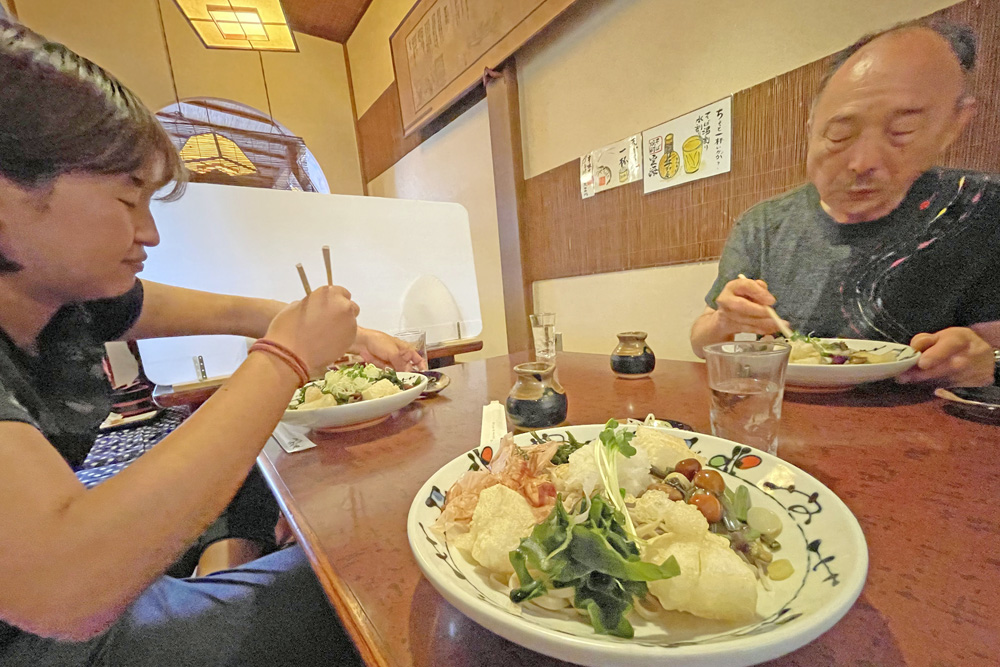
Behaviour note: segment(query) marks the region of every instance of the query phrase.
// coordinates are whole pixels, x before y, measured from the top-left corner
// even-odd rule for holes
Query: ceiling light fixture
[[[213,132],[208,132],[188,137],[180,152],[181,158],[190,171],[201,174],[212,172],[218,172],[234,176],[241,176],[256,173],[257,169],[253,163],[236,143],[224,136]]]
[[[297,52],[298,47],[279,0],[174,0],[179,8],[207,48],[247,50]]]

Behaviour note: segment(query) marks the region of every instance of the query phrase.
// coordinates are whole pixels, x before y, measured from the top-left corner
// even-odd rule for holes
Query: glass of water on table
[[[555,313],[537,313],[529,315],[531,326],[536,360],[542,362],[554,362],[556,355]]]
[[[744,341],[718,343],[704,347],[711,398],[710,418],[713,435],[735,441],[776,455],[785,377],[791,346],[780,342]]]

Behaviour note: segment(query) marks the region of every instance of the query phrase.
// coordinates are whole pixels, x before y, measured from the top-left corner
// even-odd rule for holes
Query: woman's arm
[[[111,480],[87,491],[44,436],[28,424],[0,422],[0,505],[6,509],[0,516],[0,568],[4,573],[4,584],[0,589],[0,618],[36,634],[80,641],[102,632],[221,513],[242,482],[297,385],[297,375],[278,359],[255,352],[217,393],[181,427]]]
[[[143,280],[143,302],[140,315],[135,324],[119,338],[124,340],[191,335],[226,334],[258,338],[263,336],[275,315],[287,305],[282,301],[225,295],[171,286]],[[425,367],[426,363],[416,352],[402,341],[379,331],[359,327],[355,341],[348,350],[379,366],[391,366],[397,370],[408,370]]]
[[[280,359],[264,352],[254,352],[215,395],[178,429],[114,478],[87,491],[42,434],[27,424],[0,421],[0,573],[0,619],[40,635],[80,640],[95,636],[114,622],[130,603],[218,516],[238,489],[298,384],[298,375]],[[322,287],[276,316],[266,336],[297,352],[310,367],[321,367],[340,356],[354,339],[357,308],[343,289]]]
[[[272,320],[287,304],[281,301],[219,294],[177,287],[143,280],[143,301],[141,313],[135,324],[120,338],[124,340],[191,335],[224,334],[239,335],[255,338],[263,336]]]

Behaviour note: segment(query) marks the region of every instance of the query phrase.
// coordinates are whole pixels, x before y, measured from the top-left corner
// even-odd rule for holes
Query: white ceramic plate
[[[897,360],[885,363],[829,365],[789,363],[786,373],[786,388],[798,388],[818,390],[845,389],[861,384],[892,378],[904,372],[916,364],[921,354],[906,344],[864,340],[823,338],[824,343],[844,341],[851,350],[873,350],[898,352]]]
[[[428,381],[427,377],[418,373],[398,372],[398,377],[405,381],[416,381],[416,385],[411,388],[390,396],[374,399],[364,400],[354,403],[312,409],[286,410],[281,421],[286,424],[302,428],[317,429],[346,427],[380,420],[417,399],[421,394]]]
[[[677,430],[663,430],[687,440],[692,449],[709,459],[709,464],[722,473],[728,487],[748,486],[753,504],[777,511],[784,525],[778,539],[782,545],[777,557],[790,559],[796,574],[782,582],[773,582],[770,593],[759,587],[758,620],[748,624],[735,625],[672,612],[668,628],[631,615],[636,637],[625,639],[595,634],[589,623],[530,606],[522,607],[511,602],[505,589],[430,528],[438,516],[442,494],[471,465],[481,465],[483,453],[477,450],[461,455],[436,472],[419,491],[410,508],[407,524],[409,543],[422,572],[443,597],[471,619],[513,642],[553,657],[584,665],[736,666],[754,664],[781,656],[805,645],[833,626],[850,608],[862,590],[868,567],[868,551],[860,526],[846,505],[821,483],[799,469],[765,453],[721,438]],[[579,441],[596,438],[604,426],[593,425],[551,429],[539,433],[561,438],[570,430]],[[515,437],[518,444],[531,443],[531,433]]]

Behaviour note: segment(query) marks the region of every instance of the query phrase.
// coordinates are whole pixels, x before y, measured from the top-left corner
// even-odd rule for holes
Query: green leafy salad
[[[719,472],[713,469],[681,439],[656,428],[623,428],[612,418],[593,441],[582,442],[570,433],[556,439],[533,434],[533,445],[519,446],[506,435],[488,467],[475,465],[451,486],[435,528],[490,577],[507,588],[512,602],[588,619],[595,632],[630,639],[637,617],[655,623],[667,623],[667,611],[683,611],[705,618],[743,622],[756,618],[757,588],[791,575],[789,561],[772,563],[771,550],[781,549],[774,537],[781,531],[781,520],[768,509],[751,506],[747,488],[727,489]],[[768,569],[777,563],[773,577]]]
[[[289,410],[302,410],[341,405],[388,396],[417,386],[417,382],[402,380],[392,368],[381,369],[372,364],[355,364],[351,366],[327,372],[324,378],[307,384],[297,391],[289,405]]]

